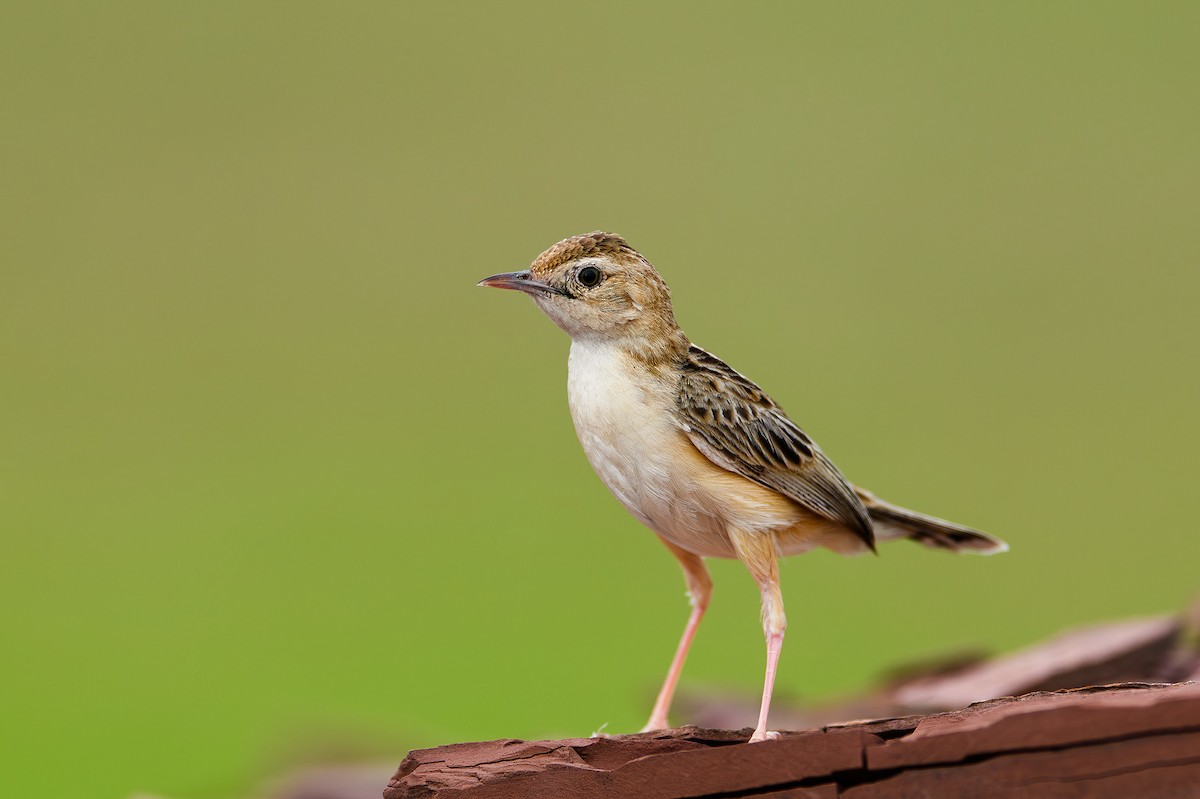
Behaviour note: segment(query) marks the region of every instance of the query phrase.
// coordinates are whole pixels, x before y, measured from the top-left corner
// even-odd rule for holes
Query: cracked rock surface
[[[636,735],[534,742],[511,740],[459,744],[411,752],[384,790],[384,799],[493,799],[532,797],[651,799],[759,797],[781,799],[842,796],[857,799],[917,797],[1200,797],[1200,683],[1170,684],[1127,683],[990,700],[951,712],[826,726],[818,729],[784,733],[779,740],[747,745],[750,730],[724,731],[691,727]]]

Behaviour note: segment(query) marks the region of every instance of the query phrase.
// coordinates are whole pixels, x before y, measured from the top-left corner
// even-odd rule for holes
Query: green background
[[[998,558],[955,558],[899,543],[859,560],[819,552],[784,564],[790,627],[779,684],[784,697],[826,697],[853,690],[902,660],[970,645],[1010,649],[1078,623],[1179,608],[1196,588],[1200,541],[1195,533],[1200,147],[1198,5],[1191,3],[506,4],[5,2],[0,10],[0,219],[0,631],[3,641],[0,794],[123,797],[139,790],[192,799],[236,796],[284,762],[337,750],[398,761],[408,747],[493,737],[576,735],[640,727],[687,615],[673,559],[619,507],[590,471],[574,438],[564,396],[567,339],[520,296],[475,288],[481,276],[523,267],[558,238],[599,228],[622,232],[672,284],[680,321],[693,338],[766,387],[854,479],[890,499],[1005,536],[1013,552]],[[715,563],[715,604],[699,636],[683,687],[726,686],[757,694],[763,658],[755,587],[738,563]]]

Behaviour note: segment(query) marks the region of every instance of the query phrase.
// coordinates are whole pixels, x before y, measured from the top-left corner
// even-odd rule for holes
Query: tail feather
[[[930,547],[959,552],[968,552],[976,554],[995,554],[1007,551],[1008,545],[1003,541],[980,531],[890,504],[876,497],[868,491],[856,487],[856,491],[869,513],[877,535],[881,540],[908,538]]]

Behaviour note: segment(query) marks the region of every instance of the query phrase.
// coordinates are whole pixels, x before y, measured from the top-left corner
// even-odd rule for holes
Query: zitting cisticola
[[[669,289],[653,266],[617,235],[599,232],[565,239],[537,257],[529,270],[487,277],[480,285],[523,291],[571,338],[568,384],[570,408],[577,434],[592,467],[625,508],[659,536],[682,565],[694,608],[645,730],[668,728],[668,710],[688,649],[710,599],[711,582],[703,557],[738,558],[745,564],[760,588],[767,657],[761,710],[751,742],[768,739],[767,716],[786,623],[779,581],[777,558],[822,546],[847,555],[874,549],[876,540],[907,538],[946,550],[991,553],[1006,550],[1004,542],[974,530],[894,506],[849,483],[815,443],[759,387],[714,356],[691,343],[675,321]]]

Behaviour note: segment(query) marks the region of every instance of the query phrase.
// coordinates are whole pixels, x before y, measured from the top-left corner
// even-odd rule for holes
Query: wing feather
[[[822,517],[846,526],[874,550],[874,536],[870,515],[853,488],[815,444],[764,391],[716,357],[693,345],[685,362],[677,396],[677,410],[681,424],[694,445],[716,465],[739,474],[789,498]]]

